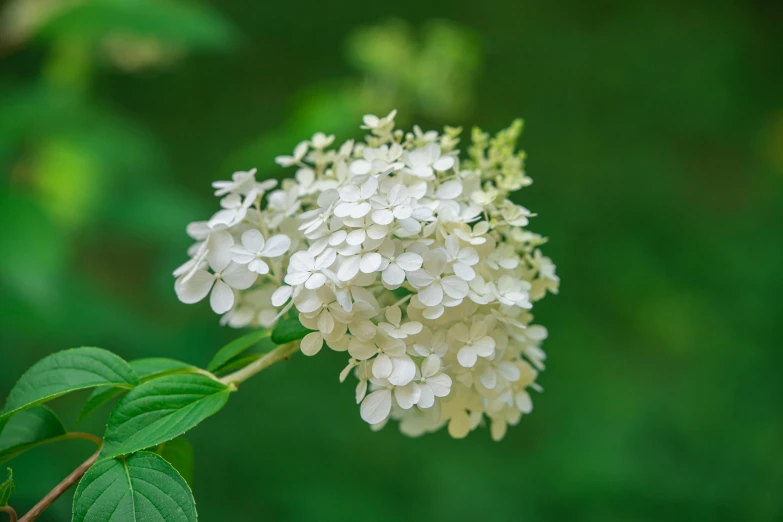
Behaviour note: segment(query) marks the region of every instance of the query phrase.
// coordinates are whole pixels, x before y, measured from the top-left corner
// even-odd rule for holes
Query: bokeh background
[[[202,520],[269,521],[538,521],[783,520],[783,329],[781,325],[783,190],[783,3],[766,1],[652,2],[506,0],[494,2],[293,2],[149,0],[10,0],[0,10],[0,399],[26,367],[53,351],[81,345],[102,346],[128,359],[163,355],[202,365],[238,332],[220,327],[206,303],[186,307],[175,298],[171,271],[185,260],[185,224],[209,216],[217,207],[209,183],[254,166],[265,176],[286,176],[272,161],[317,130],[333,133],[341,140],[358,135],[360,115],[399,109],[399,124],[430,129],[447,124],[498,130],[520,115],[527,124],[522,140],[534,182],[517,200],[539,214],[531,226],[552,239],[545,250],[558,265],[562,292],[536,305],[537,320],[549,327],[548,363],[534,412],[497,444],[485,428],[458,442],[441,433],[412,441],[390,426],[376,435],[360,420],[351,385],[336,382],[345,357],[333,352],[276,366],[244,386],[224,410],[189,435],[197,456],[194,490]],[[13,504],[23,512],[90,453],[88,445],[76,441],[37,450],[13,462],[18,488]],[[69,496],[39,520],[69,520]],[[73,422],[83,395],[55,404]],[[82,426],[101,433],[101,419]]]

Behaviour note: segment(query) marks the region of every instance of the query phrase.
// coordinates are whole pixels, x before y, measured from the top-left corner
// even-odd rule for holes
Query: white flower
[[[371,130],[372,133],[376,135],[381,135],[388,134],[394,126],[394,119],[397,112],[396,110],[392,110],[387,116],[380,118],[374,115],[364,115],[363,120],[364,125],[360,128]]]
[[[483,221],[476,224],[471,231],[469,226],[454,229],[454,233],[462,240],[472,245],[483,245],[487,240],[485,236],[489,229],[489,222]]]
[[[500,244],[487,258],[487,263],[492,269],[497,270],[505,269],[506,270],[514,270],[519,266],[520,260],[512,245],[506,244]]]
[[[244,232],[241,237],[242,245],[236,245],[231,248],[232,259],[237,263],[248,265],[248,269],[261,275],[269,273],[269,265],[261,258],[274,258],[282,256],[289,248],[291,244],[290,238],[284,235],[280,234],[273,236],[266,241],[261,233],[255,229],[251,229]]]
[[[328,278],[334,278],[333,273],[327,269],[334,263],[336,256],[336,252],[330,248],[315,258],[309,253],[305,251],[295,253],[291,256],[288,273],[285,278],[285,282],[290,285],[303,285],[308,289],[316,289],[324,285]]]
[[[448,263],[452,263],[452,269],[456,275],[466,281],[470,281],[474,279],[476,274],[472,266],[476,265],[479,261],[479,256],[475,249],[470,247],[460,248],[460,241],[456,236],[452,235],[445,239],[445,251]]]
[[[213,273],[208,272],[202,269],[197,270],[186,280],[184,275],[175,282],[175,289],[178,297],[183,303],[190,304],[201,301],[211,291],[210,304],[215,313],[222,314],[232,309],[235,298],[233,289],[242,290],[250,288],[257,277],[255,273],[248,271],[245,266],[231,262],[229,249],[233,244],[233,239],[228,232],[220,232],[213,235],[209,250],[206,256],[207,262]]]
[[[356,219],[346,218],[342,221],[345,226],[346,235],[344,240],[349,245],[354,246],[358,246],[365,242],[368,237],[372,240],[379,240],[383,239],[387,236],[389,231],[388,227],[374,223],[369,216],[364,218]]]
[[[212,186],[216,189],[215,196],[223,196],[230,193],[235,193],[241,195],[245,195],[253,189],[256,183],[255,180],[256,169],[252,169],[248,171],[241,171],[235,172],[232,176],[232,181],[219,181],[213,182]],[[273,180],[276,184],[276,180]]]
[[[418,407],[424,409],[432,407],[434,405],[436,397],[445,397],[449,395],[452,384],[451,378],[446,374],[441,372],[441,361],[439,357],[435,355],[431,355],[421,362],[421,373],[419,382],[420,392],[420,397],[417,403]]]
[[[413,349],[416,354],[422,357],[426,357],[434,355],[440,358],[445,356],[449,348],[447,341],[446,330],[438,329],[434,334],[428,329],[426,329],[423,337],[422,337],[413,345]]]
[[[350,217],[356,219],[363,217],[371,211],[372,207],[368,201],[378,191],[378,180],[373,177],[368,177],[359,187],[355,184],[349,184],[341,188],[339,192],[340,200],[334,210],[335,215],[343,218]]]
[[[403,386],[414,380],[416,365],[406,352],[405,343],[401,340],[379,333],[373,341],[361,341],[353,338],[349,343],[348,350],[351,356],[358,360],[367,360],[376,355],[372,363],[372,373],[375,378],[386,379],[395,386]]]
[[[295,148],[292,156],[279,156],[275,158],[275,162],[279,165],[283,167],[288,167],[297,164],[301,163],[307,152],[309,144],[305,141],[298,144]]]
[[[411,217],[413,213],[413,209],[409,203],[408,191],[406,186],[397,184],[392,187],[386,195],[380,196],[373,196],[371,200],[372,208],[375,209],[372,213],[372,220],[379,225],[389,225],[396,219],[403,220]]]
[[[498,281],[496,286],[495,293],[497,299],[503,304],[510,306],[518,306],[522,308],[531,308],[532,306],[528,300],[528,293],[531,287],[530,283],[521,280],[509,275],[503,275]]]
[[[321,132],[316,132],[311,139],[311,144],[316,150],[321,150],[329,146],[334,142],[335,136],[331,135],[328,136]]]
[[[441,157],[441,149],[436,143],[430,143],[423,147],[416,149],[411,152],[405,154],[403,158],[406,165],[406,172],[422,178],[428,179],[434,177],[434,171],[444,172],[450,169],[454,166],[454,158],[449,156]]]
[[[247,214],[248,209],[255,203],[258,194],[257,190],[253,189],[243,198],[238,194],[234,193],[230,194],[221,200],[220,204],[223,209],[219,211],[210,219],[208,223],[210,227],[214,228],[218,226],[227,227],[231,227],[237,224],[243,220]]]
[[[460,365],[467,368],[474,367],[478,356],[486,358],[493,357],[495,350],[495,341],[491,336],[487,335],[488,328],[486,322],[482,320],[474,320],[470,328],[465,324],[461,322],[456,324],[449,329],[449,335],[457,341],[459,346],[457,354],[457,359]]]
[[[419,301],[426,306],[436,306],[441,304],[445,295],[453,299],[461,299],[467,296],[469,288],[467,283],[462,279],[456,276],[442,276],[447,266],[446,256],[443,250],[431,250],[424,256],[423,268],[408,274],[408,280],[419,291],[418,296]]]
[[[399,339],[404,339],[409,336],[417,334],[422,331],[422,324],[416,321],[402,322],[402,312],[398,306],[393,306],[386,309],[386,318],[388,322],[379,322],[378,327],[391,337]]]
[[[404,247],[400,240],[387,240],[379,247],[379,253],[382,258],[381,266],[379,268],[382,272],[382,281],[387,288],[395,288],[400,286],[404,281],[407,273],[420,269],[423,263],[423,259],[420,255],[413,252],[403,252]]]
[[[501,211],[501,215],[506,221],[510,225],[518,227],[522,227],[527,226],[529,222],[528,217],[532,216],[531,212],[526,208],[507,201]]]

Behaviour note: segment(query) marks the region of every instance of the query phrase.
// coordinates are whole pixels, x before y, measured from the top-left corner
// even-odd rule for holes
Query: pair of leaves
[[[195,504],[191,490],[187,483],[172,465],[159,455],[150,452],[142,451],[128,457],[108,458],[101,460],[91,467],[80,482],[75,493],[73,505],[73,522],[135,521],[162,522],[194,522],[198,519]]]
[[[140,384],[139,376],[128,363],[108,351],[96,348],[79,348],[53,354],[40,361],[24,374],[10,393],[0,420],[0,456],[4,461],[33,446],[54,440],[66,434],[62,424],[51,411],[39,404],[72,391],[94,387],[132,391],[120,400],[111,414],[105,437],[103,456],[110,457],[132,453],[174,439],[224,407],[231,389],[208,375],[197,373],[170,373],[178,371],[197,371],[184,363],[163,359],[138,360],[135,365],[146,381]]]
[[[127,362],[110,352],[97,348],[86,347],[58,352],[43,359],[30,368],[19,380],[10,393],[0,419],[0,434],[12,416],[22,411],[76,390],[105,386],[129,389],[139,384],[139,379]]]
[[[198,370],[193,366],[176,360],[164,358],[146,358],[133,361],[128,363],[139,379],[140,383],[165,375],[180,372],[190,372]],[[79,415],[78,421],[81,421],[98,408],[105,403],[123,393],[126,389],[115,387],[100,387],[95,389],[88,398]]]

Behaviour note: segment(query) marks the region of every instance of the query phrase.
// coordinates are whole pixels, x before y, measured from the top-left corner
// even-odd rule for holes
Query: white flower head
[[[486,424],[496,441],[533,409],[531,391],[542,391],[536,381],[547,357],[541,346],[549,332],[533,322],[532,304],[560,286],[554,263],[540,251],[546,239],[527,229],[533,213],[510,200],[511,192],[529,185],[522,154],[514,150],[522,125],[518,122],[493,137],[475,129],[466,155],[459,157],[460,129],[447,127],[443,133],[414,126],[411,132],[395,129],[396,110],[384,116],[365,115],[361,127],[369,132],[363,140],[336,143],[334,136],[319,131],[295,146],[292,153],[274,159],[281,167],[294,167],[293,177],[279,183],[274,179],[258,180],[256,169],[234,172],[229,180],[212,183],[220,206],[210,219],[190,223],[186,231],[194,241],[188,251],[189,259],[174,271],[176,295],[185,303],[197,303],[207,296],[222,325],[273,328],[282,317],[295,318],[309,331],[299,342],[300,351],[312,357],[327,349],[345,353],[350,360],[338,376],[341,383],[354,374],[358,380],[355,393],[360,415],[375,431],[396,420],[404,433],[415,436],[445,428],[457,439]]]

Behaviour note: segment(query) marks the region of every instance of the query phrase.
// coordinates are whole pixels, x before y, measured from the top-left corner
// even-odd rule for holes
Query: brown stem
[[[15,510],[10,506],[3,506],[5,507],[0,507],[0,512],[4,512],[8,514],[9,516],[9,521],[12,522],[17,522],[17,514]]]
[[[100,454],[101,450],[100,448],[94,454],[63,480],[40,501],[25,515],[18,522],[31,522],[35,520],[61,496],[69,489],[77,483],[87,471],[96,461]]]

